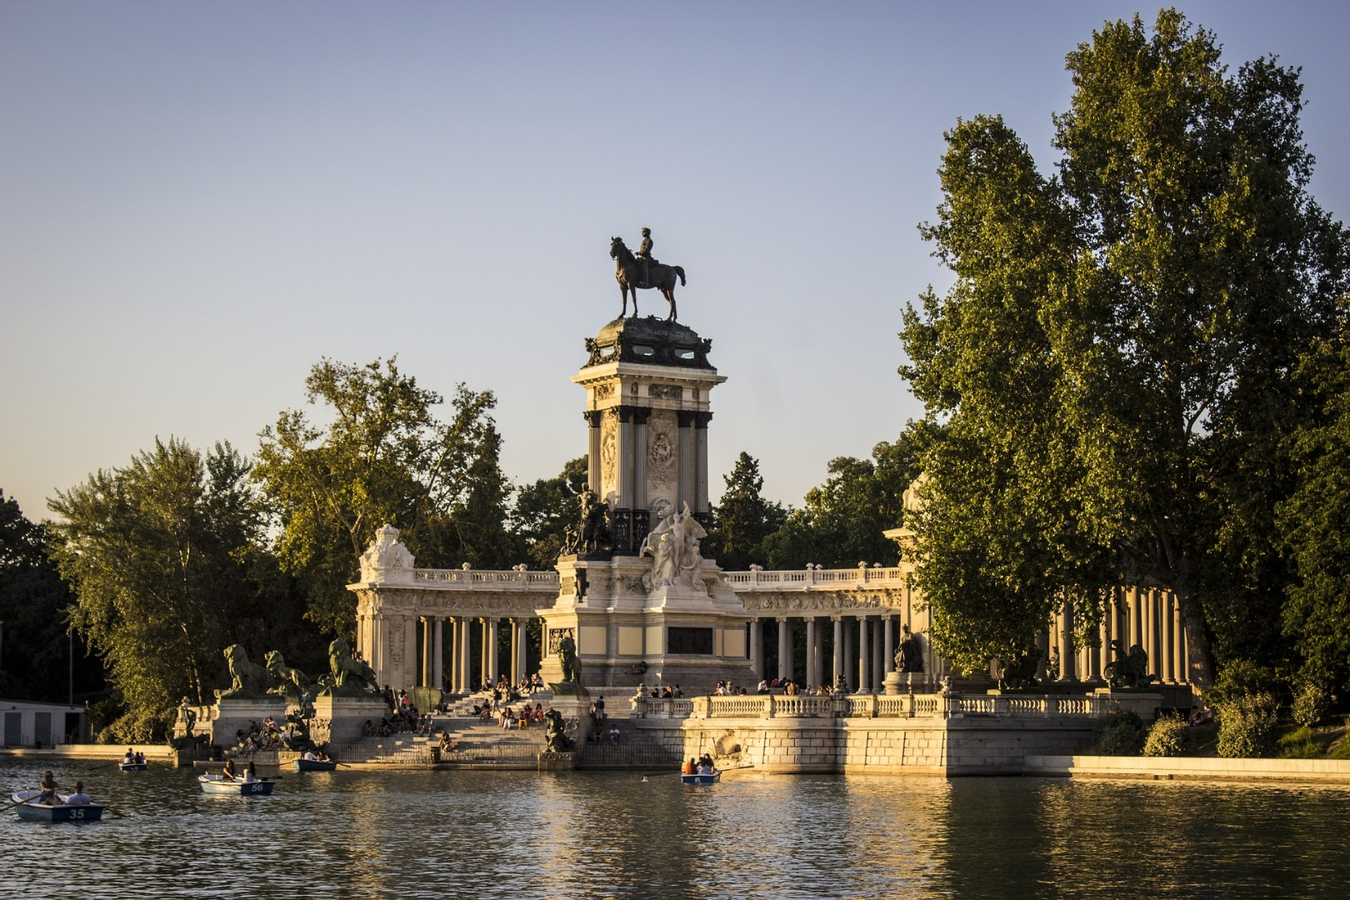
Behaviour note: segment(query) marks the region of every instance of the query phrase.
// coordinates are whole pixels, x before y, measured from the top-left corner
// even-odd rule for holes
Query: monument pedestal
[[[279,696],[269,696],[264,698],[250,699],[220,699],[214,708],[209,725],[212,743],[229,748],[238,742],[241,729],[246,735],[253,724],[261,725],[269,715],[280,725],[284,726],[287,707],[285,699]]]
[[[317,743],[353,743],[365,737],[366,722],[378,726],[382,718],[388,717],[391,713],[383,698],[379,695],[369,694],[352,697],[321,695],[314,699],[314,717],[310,722],[311,739]]]

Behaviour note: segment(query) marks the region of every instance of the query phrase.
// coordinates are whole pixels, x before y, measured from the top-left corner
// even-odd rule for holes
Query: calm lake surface
[[[1024,778],[730,777],[714,787],[683,786],[675,776],[620,773],[385,772],[284,773],[273,797],[210,797],[199,791],[193,770],[153,765],[147,773],[122,774],[113,763],[0,758],[0,783],[5,793],[34,784],[49,766],[63,786],[82,778],[95,800],[109,805],[103,823],[52,825],[22,821],[11,809],[0,815],[0,849],[10,874],[7,895],[26,897],[398,897],[676,898],[1163,897],[1345,897],[1350,895],[1350,789],[1163,782],[1106,782]]]

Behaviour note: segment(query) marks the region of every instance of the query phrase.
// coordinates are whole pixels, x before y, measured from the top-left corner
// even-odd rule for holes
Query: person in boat
[[[222,771],[222,779],[232,782],[238,780],[237,774],[233,759],[228,759],[225,764]]]
[[[246,767],[243,779],[244,783],[252,783],[258,781],[255,764],[251,760]]]
[[[48,805],[55,805],[59,802],[56,794],[57,788],[52,771],[46,770],[38,786],[40,794],[36,802]]]
[[[128,747],[126,753],[122,759],[122,764],[134,764],[136,761],[136,756],[132,748]]]
[[[142,765],[146,763],[146,758],[143,752],[137,752],[135,755],[135,764]]]
[[[305,751],[302,756],[303,759],[310,761],[317,761],[320,759],[313,749]]]
[[[691,775],[696,773],[696,763],[695,759],[691,758],[683,765],[681,775]]]
[[[91,798],[84,790],[84,786],[82,781],[76,781],[74,792],[68,795],[65,800],[65,805],[73,806],[82,805],[89,805],[91,802]]]

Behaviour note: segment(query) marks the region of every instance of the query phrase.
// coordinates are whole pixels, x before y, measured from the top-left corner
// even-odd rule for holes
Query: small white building
[[[13,700],[0,700],[0,711],[3,715],[3,747],[8,748],[49,748],[65,744],[82,742],[87,734],[86,709],[80,706]]]

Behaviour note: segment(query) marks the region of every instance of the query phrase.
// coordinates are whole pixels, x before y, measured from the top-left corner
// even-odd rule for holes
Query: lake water
[[[49,766],[63,786],[82,778],[95,800],[109,805],[103,823],[52,825],[22,821],[10,810],[0,814],[0,849],[10,874],[7,894],[25,897],[96,897],[645,898],[1196,897],[1347,897],[1350,890],[1350,789],[1163,782],[1109,782],[1022,778],[730,777],[714,787],[683,786],[674,775],[454,771],[285,773],[273,797],[218,797],[201,794],[193,771],[153,765],[147,773],[123,774],[111,763],[0,758],[0,785],[9,791],[34,784]]]

